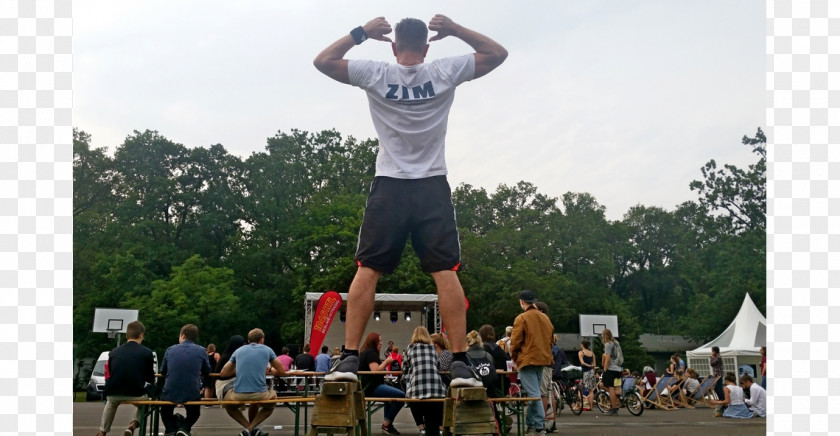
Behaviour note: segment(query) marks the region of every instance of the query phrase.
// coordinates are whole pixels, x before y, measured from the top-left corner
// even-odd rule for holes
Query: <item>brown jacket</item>
[[[522,368],[528,366],[552,366],[553,358],[551,351],[551,342],[554,329],[552,324],[547,316],[534,307],[529,307],[526,311],[516,317],[514,324],[510,342],[512,359],[516,364],[517,368]]]

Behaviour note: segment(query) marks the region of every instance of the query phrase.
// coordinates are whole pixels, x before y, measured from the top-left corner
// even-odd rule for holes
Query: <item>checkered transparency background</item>
[[[5,352],[0,357],[0,434],[72,433],[72,110],[71,77],[72,10],[70,0],[0,0],[0,293],[0,344]],[[829,371],[829,364],[840,360],[839,328],[828,321],[840,319],[840,147],[840,20],[840,0],[771,1],[767,3],[768,169],[768,243],[769,399],[768,434],[827,434],[840,428],[840,397],[831,394],[837,387],[835,371]]]

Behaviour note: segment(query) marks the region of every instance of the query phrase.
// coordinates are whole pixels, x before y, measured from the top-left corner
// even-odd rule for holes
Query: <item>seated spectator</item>
[[[371,332],[367,336],[360,351],[359,362],[359,368],[363,371],[386,371],[392,361],[389,355],[383,362],[380,356],[382,346],[381,337],[377,332]],[[385,383],[384,374],[372,374],[370,375],[361,375],[361,385],[365,387],[365,395],[371,397],[404,398],[406,394],[401,390]],[[381,429],[383,433],[395,436],[401,435],[394,427],[393,422],[404,403],[400,402],[385,403],[383,410],[383,421]]]
[[[724,399],[710,401],[710,404],[715,404],[723,406],[728,406],[722,414],[723,417],[730,418],[751,418],[755,415],[747,406],[744,400],[744,393],[742,388],[736,384],[736,377],[734,373],[727,372],[724,378],[725,385],[724,388]],[[716,418],[719,415],[715,413]]]
[[[160,396],[161,400],[178,404],[201,399],[200,385],[202,376],[207,376],[211,370],[210,363],[205,348],[194,343],[198,336],[198,328],[193,324],[187,324],[180,330],[179,343],[168,348],[164,355],[161,367],[161,373],[164,378],[164,386]],[[181,436],[189,436],[192,427],[200,416],[200,405],[183,406],[186,412],[186,418],[182,421],[174,415],[175,405],[161,405],[160,410],[160,418],[164,425],[166,434]]]
[[[643,370],[644,372],[643,377],[638,381],[639,385],[642,389],[642,396],[646,397],[651,389],[652,389],[656,386],[657,380],[655,374],[655,370],[649,366],[645,366]]]
[[[283,366],[285,371],[289,371],[294,363],[294,359],[290,355],[290,349],[287,347],[283,347],[281,350],[281,354],[278,358]]]
[[[153,355],[150,349],[141,345],[144,338],[145,328],[141,322],[133,321],[126,326],[126,343],[110,351],[108,361],[109,377],[106,381],[104,393],[107,399],[100,426],[98,436],[104,436],[109,432],[119,405],[125,401],[142,400],[149,400],[145,387],[145,383],[154,383]],[[132,419],[124,434],[131,436],[139,424],[139,413],[141,406],[135,406],[133,412]]]
[[[748,390],[750,396],[744,400],[749,409],[753,412],[756,417],[766,417],[766,390],[758,384],[753,382],[753,378],[749,374],[744,374],[740,379],[744,389]]]
[[[232,391],[225,394],[223,399],[239,401],[251,401],[268,400],[276,398],[276,394],[271,387],[266,384],[267,366],[271,367],[270,373],[280,376],[285,375],[285,371],[281,362],[272,349],[264,345],[265,335],[261,329],[255,328],[248,333],[248,345],[238,348],[233,354],[220,373],[220,377],[229,377],[236,374]],[[224,405],[226,412],[238,423],[243,426],[241,436],[260,436],[261,432],[259,425],[272,414],[276,406],[275,404],[263,404],[254,418],[250,420],[246,419],[240,410],[238,405]]]
[[[326,373],[330,369],[331,363],[328,346],[324,345],[321,349],[321,353],[315,357],[315,372],[322,372]]]
[[[309,343],[305,344],[303,349],[303,353],[299,354],[295,357],[294,364],[295,368],[300,371],[315,371],[315,358],[309,353],[311,349]]]

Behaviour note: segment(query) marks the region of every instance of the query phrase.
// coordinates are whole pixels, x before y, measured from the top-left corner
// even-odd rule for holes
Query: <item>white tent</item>
[[[741,375],[747,366],[752,367],[757,383],[760,379],[758,367],[761,358],[759,348],[766,345],[766,320],[747,293],[741,307],[735,318],[725,331],[713,340],[696,349],[687,352],[688,366],[695,369],[702,376],[710,375],[711,369],[709,362],[712,346],[718,346],[723,360],[723,374],[730,372]]]

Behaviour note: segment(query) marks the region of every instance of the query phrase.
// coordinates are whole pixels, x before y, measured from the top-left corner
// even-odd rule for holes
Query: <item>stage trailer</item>
[[[441,328],[436,294],[389,294],[379,293],[375,295],[374,312],[368,322],[362,340],[371,332],[377,332],[382,336],[383,348],[387,346],[388,341],[392,341],[402,352],[408,344],[414,329],[418,326],[425,326],[429,329],[430,333],[439,332]],[[340,293],[342,304],[338,314],[330,326],[323,343],[329,347],[331,351],[336,347],[343,345],[345,332],[344,323],[341,319],[346,312],[347,302],[347,293]],[[304,343],[310,343],[312,324],[318,301],[323,293],[305,293],[305,332]],[[396,322],[391,322],[391,312],[396,312]],[[374,320],[374,316],[377,311],[380,315],[379,321]],[[408,312],[410,320],[405,319]]]

